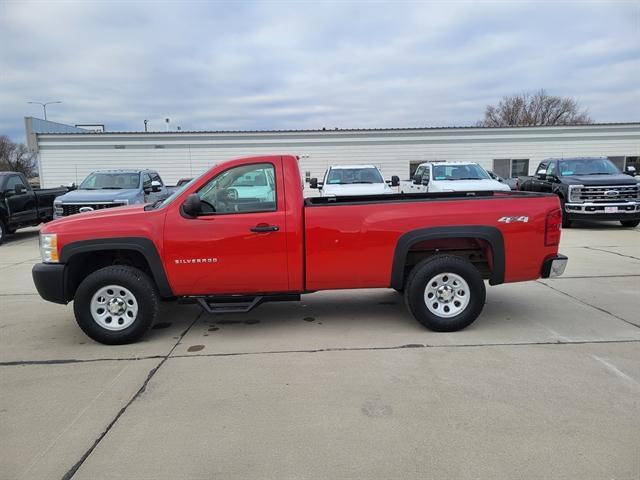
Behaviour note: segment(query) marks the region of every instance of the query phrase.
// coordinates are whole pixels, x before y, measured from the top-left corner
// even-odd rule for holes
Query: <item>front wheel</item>
[[[474,322],[483,309],[486,295],[486,290],[482,277],[477,269],[468,261],[459,257],[448,255],[438,255],[425,260],[414,267],[407,280],[405,292],[405,298],[408,308],[417,320],[431,330],[442,332],[448,332],[460,330]]]
[[[115,265],[100,269],[87,276],[78,287],[74,300],[74,311],[77,323],[88,336],[98,342],[111,345],[131,343],[136,341],[146,333],[157,317],[159,306],[159,299],[155,286],[149,277],[139,269],[128,266]]]
[[[2,244],[4,240],[7,233],[6,227],[5,226],[1,219],[0,221],[0,245]]]
[[[628,227],[632,228],[636,227],[640,224],[640,220],[621,220],[620,222],[623,227]]]

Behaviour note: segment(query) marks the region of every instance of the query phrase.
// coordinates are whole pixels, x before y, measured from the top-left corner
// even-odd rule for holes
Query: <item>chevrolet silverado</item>
[[[301,294],[330,289],[389,288],[403,292],[409,310],[424,326],[437,331],[455,331],[470,325],[482,311],[485,301],[485,278],[492,285],[562,275],[568,258],[558,254],[562,220],[557,196],[541,193],[503,192],[461,192],[304,198],[296,156],[285,155],[244,158],[221,162],[162,201],[151,204],[108,209],[56,220],[41,229],[40,247],[43,262],[33,267],[33,280],[43,299],[62,304],[73,301],[76,321],[85,333],[100,343],[118,344],[136,341],[151,327],[157,317],[160,299],[176,299],[199,304],[208,314],[247,312],[262,302],[299,300]],[[245,182],[265,176],[270,187],[266,193],[261,185],[234,186],[240,177]]]

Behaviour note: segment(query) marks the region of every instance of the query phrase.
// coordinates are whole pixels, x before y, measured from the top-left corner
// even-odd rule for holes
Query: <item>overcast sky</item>
[[[399,127],[470,125],[482,118],[484,107],[504,95],[545,88],[550,94],[575,96],[597,122],[640,121],[640,1],[523,2],[513,1],[473,2],[208,2],[26,1],[0,0],[0,133],[24,142],[24,116],[42,116],[41,108],[26,102],[60,100],[65,103],[49,106],[49,120],[70,123],[104,123],[108,130],[142,130],[146,118],[152,130],[165,130],[164,117],[171,118],[171,126],[191,130]]]

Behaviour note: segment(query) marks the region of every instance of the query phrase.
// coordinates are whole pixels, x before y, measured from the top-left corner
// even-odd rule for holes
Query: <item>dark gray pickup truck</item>
[[[43,222],[51,221],[53,217],[53,204],[56,197],[65,194],[68,189],[64,187],[51,189],[33,189],[23,174],[16,172],[0,172],[0,244],[2,244],[7,234],[13,233],[19,228],[38,225]]]
[[[520,177],[520,190],[555,193],[559,196],[562,208],[563,218],[562,226],[566,228],[571,226],[573,220],[619,221],[624,227],[637,227],[640,223],[640,184],[635,177],[635,169],[627,167],[624,175],[607,157],[581,157],[577,158],[553,158],[542,161],[536,170],[536,175],[532,177]]]

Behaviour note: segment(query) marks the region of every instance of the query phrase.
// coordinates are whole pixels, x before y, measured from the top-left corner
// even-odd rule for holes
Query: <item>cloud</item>
[[[0,6],[0,132],[22,141],[24,115],[40,116],[41,110],[26,101],[63,100],[49,109],[49,119],[66,123],[105,123],[110,130],[141,130],[145,118],[153,129],[164,130],[164,117],[185,130],[208,129],[251,129],[330,128],[471,125],[481,118],[485,106],[508,94],[545,88],[552,94],[576,96],[597,121],[640,121],[640,7],[634,2],[311,2],[43,2],[5,0]]]

